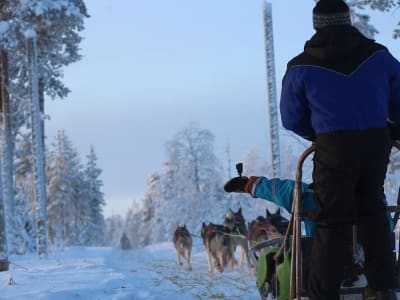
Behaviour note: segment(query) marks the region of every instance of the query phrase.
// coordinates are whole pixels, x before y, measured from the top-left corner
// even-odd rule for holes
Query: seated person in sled
[[[293,195],[296,181],[288,179],[283,179],[275,178],[271,179],[261,176],[252,176],[248,177],[244,176],[239,176],[231,179],[225,183],[224,188],[225,192],[247,193],[254,197],[270,201],[283,208],[290,213],[292,210]],[[314,197],[313,184],[309,184],[302,182],[301,187],[302,194],[301,195],[302,202],[301,204],[304,211],[315,211],[317,208]],[[315,227],[314,221],[309,218],[304,218],[305,230],[306,236],[313,236]],[[391,224],[391,228],[393,231],[395,225],[389,213],[388,214]],[[387,202],[384,198],[383,202]]]
[[[224,190],[227,192],[248,193],[255,198],[261,198],[270,201],[283,208],[290,213],[292,209],[293,196],[295,181],[287,179],[283,180],[277,178],[269,179],[265,177],[252,176],[248,177],[244,176],[238,176],[240,177],[235,177],[228,181],[224,186]],[[301,183],[302,197],[302,206],[304,210],[311,211],[316,210],[316,205],[312,188],[312,184]],[[314,231],[314,222],[310,219],[305,219],[304,222],[305,226],[306,236],[312,236]]]
[[[262,199],[273,202],[280,207],[283,207],[286,211],[291,212],[292,210],[293,195],[295,187],[295,180],[274,178],[272,180],[262,176],[252,176],[248,177],[244,176],[239,176],[231,179],[225,183],[224,188],[225,192],[249,193],[252,197]],[[349,243],[347,249],[346,265],[343,284],[345,286],[352,286],[354,281],[358,280],[358,276],[361,272],[361,266],[363,263],[354,259],[353,252],[352,238],[350,235],[348,238]],[[317,209],[314,197],[313,184],[308,184],[303,182],[301,185],[301,204],[304,211],[314,211]],[[304,218],[305,232],[306,236],[311,237],[314,235],[315,225],[313,220],[309,218]],[[392,225],[391,227],[393,231],[394,224],[389,212],[388,216]]]

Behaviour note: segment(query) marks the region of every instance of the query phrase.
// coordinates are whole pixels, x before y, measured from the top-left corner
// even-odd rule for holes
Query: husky
[[[279,207],[275,213],[270,213],[267,207],[266,212],[266,218],[271,224],[275,226],[278,231],[283,235],[285,235],[289,224],[289,221],[285,218],[281,216],[280,212],[280,208]]]
[[[215,268],[218,272],[223,272],[226,265],[230,262],[232,263],[232,268],[236,264],[233,253],[234,253],[234,246],[231,239],[229,235],[229,229],[223,225],[210,223],[207,225],[203,222],[202,224],[201,235],[206,252],[208,265],[208,272],[213,273]],[[212,265],[212,257],[214,260],[214,265]]]
[[[249,223],[248,224],[249,232],[248,237],[251,247],[259,242],[260,242],[271,239],[281,237],[282,233],[276,228],[276,226],[271,223],[271,221],[262,216],[258,216],[257,218]]]
[[[248,232],[244,217],[243,217],[241,208],[240,207],[236,213],[229,208],[226,214],[225,213],[224,225],[230,230],[231,234],[232,243],[233,243],[235,247],[240,246],[240,257],[239,266],[243,266],[244,256],[246,256],[248,267],[254,267],[250,259],[249,255]]]
[[[173,237],[173,241],[177,254],[177,264],[180,265],[184,265],[181,261],[181,257],[186,261],[188,268],[189,272],[192,268],[190,263],[190,259],[192,248],[192,238],[190,233],[186,227],[186,225],[182,226],[177,226],[177,227],[174,232]]]

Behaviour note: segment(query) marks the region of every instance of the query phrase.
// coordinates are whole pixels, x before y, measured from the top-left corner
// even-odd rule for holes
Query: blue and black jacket
[[[288,63],[287,70],[283,79],[280,104],[281,118],[284,127],[303,137],[312,140],[318,135],[334,131],[353,130],[364,130],[372,128],[383,128],[390,125],[395,139],[400,139],[400,64],[385,47],[365,37],[355,28],[349,25],[329,26],[317,31],[315,35],[305,44],[304,51]]]

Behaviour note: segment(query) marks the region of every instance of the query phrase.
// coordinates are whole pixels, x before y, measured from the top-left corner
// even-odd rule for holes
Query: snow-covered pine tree
[[[152,209],[148,209],[149,198],[146,194],[145,198],[134,202],[132,207],[128,211],[126,217],[125,228],[124,228],[133,248],[137,248],[144,245],[148,243],[147,239],[149,234],[151,234],[147,227],[151,219],[146,216],[151,213]],[[107,228],[107,232],[111,230]],[[143,230],[147,230],[144,233]]]
[[[15,185],[16,196],[15,197],[16,203],[15,207],[16,223],[16,230],[18,234],[17,245],[16,244],[18,253],[23,253],[36,251],[36,241],[35,208],[33,198],[35,188],[34,184],[32,164],[32,140],[29,133],[24,133],[17,136],[15,151],[14,169]]]
[[[400,1],[398,0],[391,1],[385,0],[346,0],[352,12],[353,17],[352,18],[353,24],[364,34],[369,38],[373,38],[378,31],[370,22],[370,16],[364,13],[364,14],[357,12],[366,8],[370,9],[384,13],[394,13],[400,6]],[[393,38],[400,38],[400,28],[393,28]],[[397,24],[400,25],[400,23]]]
[[[222,221],[224,213],[221,213],[223,194],[222,170],[214,152],[214,142],[215,138],[211,131],[200,128],[199,124],[195,123],[190,123],[182,130],[175,135],[174,138],[166,143],[167,159],[167,169],[162,182],[162,196],[165,197],[162,203],[164,207],[160,212],[156,212],[156,215],[161,215],[168,219],[168,215],[175,215],[175,219],[178,211],[181,219],[177,220],[180,224],[186,224],[188,229],[198,233],[200,230],[202,222],[199,220],[211,220],[216,218]],[[164,228],[166,229],[165,238],[170,237],[177,224],[172,224],[170,221]]]
[[[147,179],[146,194],[143,200],[129,211],[126,224],[126,231],[129,238],[134,247],[147,245],[152,243],[171,240],[176,226],[180,224],[186,224],[190,232],[199,235],[202,222],[222,223],[226,211],[230,204],[227,200],[223,190],[222,169],[214,152],[214,135],[208,130],[200,128],[198,124],[192,122],[166,143],[167,160],[165,172],[159,173],[154,173]]]
[[[244,157],[243,162],[243,175],[248,176],[261,176],[272,177],[272,167],[271,163],[267,162],[268,161],[262,159],[256,148],[252,147],[247,151],[247,152]],[[236,173],[235,176],[237,176]]]
[[[166,206],[170,206],[168,202],[164,197],[162,193],[162,176],[155,171],[146,181],[146,194],[143,201],[142,211],[134,215],[135,222],[141,222],[136,228],[136,230],[132,230],[131,235],[134,233],[140,238],[134,243],[139,243],[140,246],[148,245],[161,240],[166,240],[166,236],[169,229],[161,230],[169,220],[170,215],[162,215],[165,210]],[[133,229],[131,221],[128,224],[129,216],[128,214],[127,223],[127,227]],[[132,241],[131,237],[128,238]]]
[[[120,242],[121,237],[124,231],[125,222],[122,216],[118,215],[113,215],[110,217],[106,218],[105,223],[106,221],[106,232],[105,230],[106,245],[111,246],[118,247]],[[128,237],[129,239],[129,235],[128,233]]]
[[[48,201],[47,206],[49,237],[51,243],[56,244],[60,243],[73,244],[77,242],[76,221],[75,214],[76,204],[78,200],[80,183],[82,177],[80,161],[77,152],[63,130],[59,130],[55,139],[55,143],[52,145],[54,149],[50,150],[49,158],[47,160],[48,164],[47,175],[49,179],[47,190]]]
[[[5,0],[0,2],[0,16],[2,21],[0,27],[2,48],[10,53],[10,84],[6,87],[10,94],[10,108],[14,112],[12,121],[13,127],[11,133],[14,138],[20,127],[29,120],[27,102],[21,99],[26,99],[29,92],[28,85],[29,80],[27,74],[30,66],[26,65],[26,44],[24,34],[27,29],[33,28],[38,33],[37,45],[38,55],[38,71],[37,76],[40,83],[39,100],[44,100],[44,92],[52,97],[65,97],[69,91],[61,80],[63,75],[62,68],[67,65],[80,59],[79,46],[81,39],[80,33],[84,28],[84,19],[89,17],[84,2],[80,0],[39,1],[25,0]],[[12,207],[9,194],[7,188],[3,190],[6,194],[7,207]],[[44,140],[44,130],[37,134]],[[40,107],[43,114],[45,104],[41,103]],[[45,243],[39,235],[41,245]],[[4,164],[7,171],[10,164]],[[42,224],[44,220],[40,220],[37,224]],[[7,213],[7,216],[12,216],[12,213]],[[43,115],[41,119],[43,129]],[[45,224],[39,226],[45,228]],[[15,226],[8,226],[9,229]],[[7,187],[11,185],[7,182]]]
[[[44,101],[44,94],[54,97],[64,98],[68,94],[69,90],[62,81],[64,67],[81,59],[79,44],[82,39],[80,34],[84,28],[84,20],[89,17],[83,0],[57,0],[53,1],[37,0],[3,0],[0,13],[3,31],[1,45],[9,52],[10,66],[10,83],[9,90],[13,114],[13,133],[16,134],[21,126],[29,120],[27,112],[28,111],[26,99],[29,92],[26,59],[26,45],[24,34],[27,29],[34,29],[37,33],[38,67],[38,80],[40,84],[39,99]],[[44,112],[43,102],[41,106]]]
[[[106,242],[104,240],[105,222],[103,212],[103,208],[105,204],[104,195],[101,191],[101,188],[103,184],[100,178],[102,170],[97,165],[97,157],[94,150],[94,147],[92,146],[88,155],[87,156],[87,163],[84,171],[85,189],[85,201],[88,207],[86,215],[81,218],[85,220],[84,226],[84,230],[80,230],[80,232],[85,233],[81,236],[85,245],[102,245]]]

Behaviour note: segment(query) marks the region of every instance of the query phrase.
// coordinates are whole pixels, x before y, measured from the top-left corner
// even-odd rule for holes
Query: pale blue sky
[[[164,170],[165,153],[164,144],[191,121],[197,121],[201,128],[212,130],[216,139],[216,153],[223,160],[227,160],[224,150],[230,140],[232,162],[240,161],[250,148],[254,147],[269,160],[269,147],[262,0],[157,0],[149,1],[127,0],[85,0],[91,18],[87,19],[82,45],[82,60],[65,68],[65,82],[72,91],[66,100],[48,101],[46,111],[51,117],[46,126],[47,142],[51,142],[58,129],[64,129],[84,160],[92,144],[99,158],[99,167],[103,169],[102,179],[106,202],[105,216],[115,213],[125,215],[133,200],[143,197],[145,191],[145,181],[152,172]],[[313,33],[311,12],[314,0],[272,0],[276,66],[276,77],[278,92],[287,61],[302,50],[304,43]],[[386,15],[377,19],[376,24],[385,35],[378,36],[378,41],[388,45],[395,55],[399,58],[398,41],[391,41],[390,36],[396,16]]]

